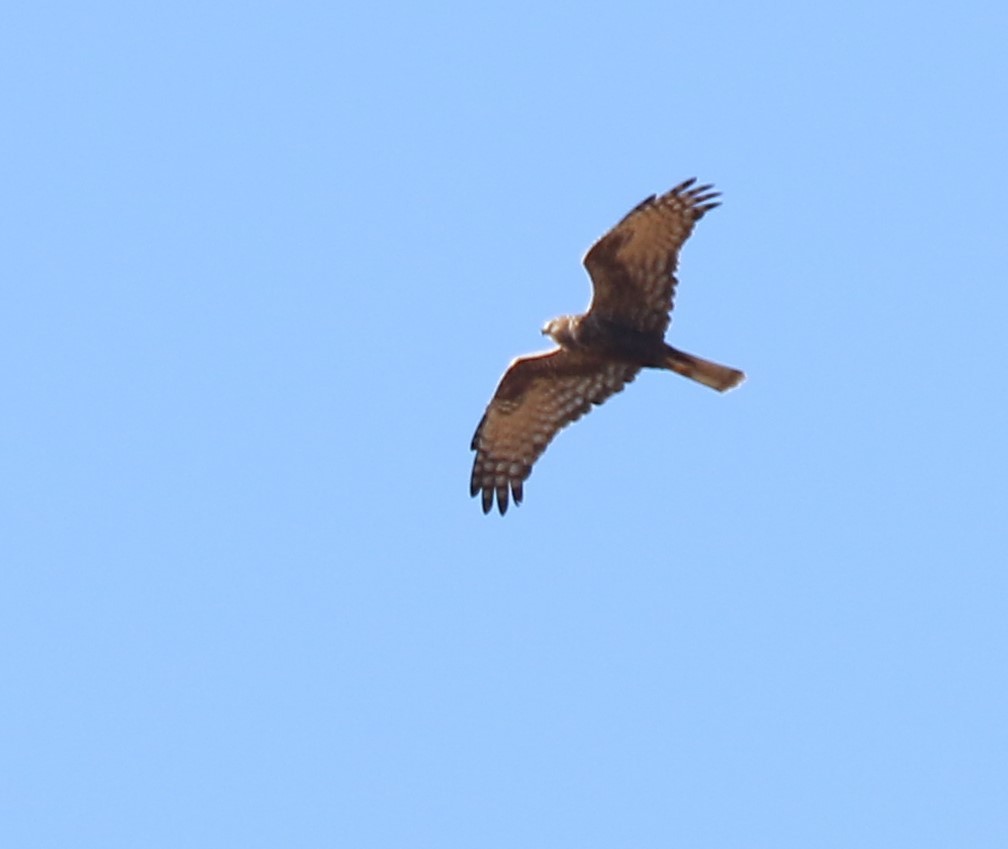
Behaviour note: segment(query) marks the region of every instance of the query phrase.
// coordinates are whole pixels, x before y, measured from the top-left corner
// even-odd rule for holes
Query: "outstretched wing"
[[[692,231],[695,222],[720,203],[711,201],[719,195],[710,185],[695,186],[693,177],[660,196],[651,196],[636,207],[588,251],[583,262],[593,281],[593,297],[589,310],[590,314],[648,334],[663,335],[669,324],[676,282],[675,273],[679,250]]]
[[[559,430],[588,412],[593,404],[600,404],[635,378],[640,366],[607,360],[587,353],[558,349],[549,353],[516,359],[505,373],[472,439],[471,449],[476,451],[470,486],[471,496],[481,492],[483,513],[489,513],[496,496],[499,513],[506,513],[510,494],[517,505],[522,501],[523,483],[530,475],[532,466]]]

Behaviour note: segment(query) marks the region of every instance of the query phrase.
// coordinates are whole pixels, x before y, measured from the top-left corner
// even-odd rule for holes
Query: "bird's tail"
[[[678,350],[666,344],[665,357],[661,366],[716,390],[722,392],[737,386],[745,379],[745,375],[742,371],[712,362]]]

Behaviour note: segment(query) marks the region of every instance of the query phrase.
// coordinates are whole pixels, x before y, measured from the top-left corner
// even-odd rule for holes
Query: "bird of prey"
[[[633,209],[588,251],[583,262],[592,280],[593,294],[588,310],[580,316],[563,316],[548,322],[541,330],[560,346],[548,352],[516,358],[507,368],[473,436],[470,448],[476,452],[470,483],[471,496],[481,493],[483,513],[490,512],[495,498],[501,516],[506,512],[510,496],[516,505],[522,502],[524,481],[556,433],[629,384],[642,368],[667,369],[723,392],[744,381],[744,372],[679,351],[664,342],[677,282],[675,275],[679,250],[700,218],[719,203],[711,185],[696,185],[693,177],[660,196],[652,195]]]

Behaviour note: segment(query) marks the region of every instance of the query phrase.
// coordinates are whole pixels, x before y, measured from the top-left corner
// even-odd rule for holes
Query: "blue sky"
[[[965,1],[954,8],[905,3],[515,4],[25,4],[2,13],[1,353],[4,370],[0,449],[0,838],[16,847],[773,847],[1002,847],[1008,844],[1008,578],[1006,574],[1005,222],[1008,79],[1003,5]],[[642,198],[694,175],[725,193],[683,250],[672,344],[747,370],[748,382],[724,397],[669,374],[650,373],[559,437],[529,479],[522,508],[486,518],[468,494],[470,434],[509,359],[542,347],[542,321],[584,307],[590,291],[579,260],[592,241]]]

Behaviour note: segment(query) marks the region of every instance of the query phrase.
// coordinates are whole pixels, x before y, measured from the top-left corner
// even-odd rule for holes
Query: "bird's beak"
[[[545,325],[540,329],[541,335],[545,335],[544,336],[548,334],[548,329]]]

